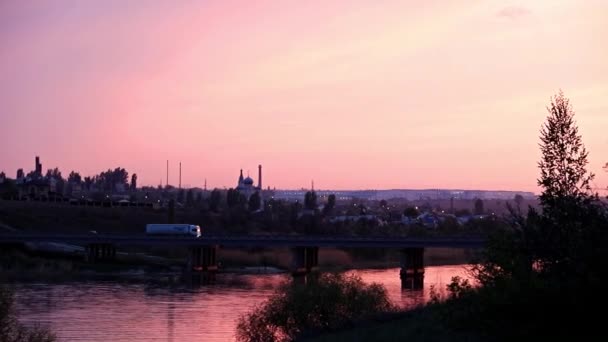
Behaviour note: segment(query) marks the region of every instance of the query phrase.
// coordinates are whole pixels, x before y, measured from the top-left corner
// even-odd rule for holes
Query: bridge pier
[[[85,246],[85,258],[87,262],[93,263],[101,261],[105,261],[114,260],[116,256],[116,249],[113,244],[105,243],[95,243]]]
[[[318,270],[318,247],[293,247],[292,250],[292,274],[294,277],[298,276],[307,275],[314,271]]]
[[[192,282],[197,283],[208,283],[215,280],[215,275],[218,271],[217,260],[217,252],[218,248],[217,244],[212,246],[191,246],[188,248],[187,265],[186,273]]]
[[[401,250],[401,268],[400,272],[401,284],[402,289],[410,289],[419,290],[423,288],[424,278],[424,248],[406,248]]]

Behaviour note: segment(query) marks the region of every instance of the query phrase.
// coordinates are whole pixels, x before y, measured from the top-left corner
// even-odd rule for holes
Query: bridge
[[[485,239],[479,238],[423,238],[401,237],[359,237],[325,236],[273,235],[215,236],[189,237],[175,236],[127,235],[69,234],[17,233],[19,234],[0,234],[0,245],[11,245],[38,242],[49,242],[82,245],[86,248],[85,256],[87,261],[92,262],[106,261],[114,259],[116,254],[116,247],[139,246],[188,248],[187,270],[196,275],[202,275],[206,278],[212,278],[217,270],[217,252],[220,247],[289,247],[292,251],[292,275],[306,275],[318,267],[318,251],[320,247],[351,248],[392,248],[401,250],[401,280],[404,288],[422,288],[424,269],[423,257],[425,248],[434,247],[469,248],[483,248]]]
[[[484,239],[478,238],[422,238],[400,237],[349,237],[327,236],[269,235],[221,236],[203,236],[199,238],[175,236],[124,235],[70,234],[1,234],[0,243],[50,242],[76,244],[98,244],[102,243],[123,246],[165,246],[169,247],[190,246],[211,246],[215,245],[229,247],[322,247],[365,248],[417,248],[440,247],[465,248],[483,248]]]

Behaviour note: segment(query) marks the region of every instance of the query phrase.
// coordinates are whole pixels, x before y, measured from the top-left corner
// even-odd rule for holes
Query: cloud
[[[497,16],[506,18],[511,19],[513,20],[518,18],[529,14],[531,12],[528,9],[520,6],[510,6],[504,8],[497,12]]]

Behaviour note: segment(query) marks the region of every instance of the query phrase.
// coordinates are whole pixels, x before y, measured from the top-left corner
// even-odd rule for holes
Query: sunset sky
[[[537,192],[538,135],[551,96],[562,89],[573,105],[580,130],[590,154],[590,170],[597,174],[594,186],[608,187],[608,174],[600,168],[608,159],[608,1],[361,1],[357,0],[287,1],[80,1],[2,0],[0,6],[0,168],[13,178],[18,168],[32,171],[36,154],[41,157],[44,169],[58,166],[66,176],[73,169],[87,176],[118,165],[139,176],[139,184],[156,185],[165,180],[165,162],[171,160],[170,182],[177,186],[177,164],[183,162],[183,185],[217,187],[234,187],[241,168],[256,177],[258,163],[264,166],[264,186],[283,188],[309,187],[312,178],[317,188],[342,189],[440,188],[526,190]]]

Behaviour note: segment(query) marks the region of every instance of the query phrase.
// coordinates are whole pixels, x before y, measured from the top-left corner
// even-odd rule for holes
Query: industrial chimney
[[[35,158],[35,172],[40,176],[42,176],[42,166],[40,162],[40,158],[37,156]]]
[[[258,178],[258,189],[261,190],[262,190],[262,165],[259,165],[258,167],[259,171]]]

